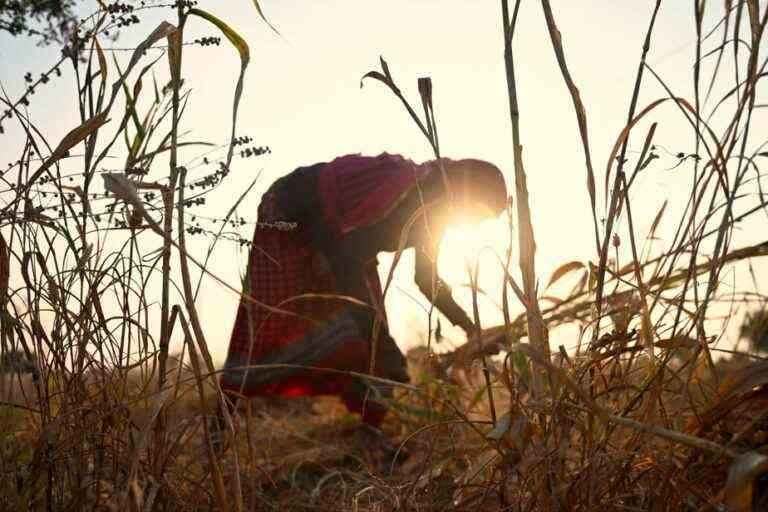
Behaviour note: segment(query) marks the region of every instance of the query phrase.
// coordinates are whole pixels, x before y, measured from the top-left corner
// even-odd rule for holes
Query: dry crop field
[[[587,193],[595,250],[591,261],[564,261],[550,277],[537,274],[535,215],[525,178],[538,170],[526,166],[522,143],[526,130],[514,69],[526,50],[514,45],[520,1],[500,0],[498,48],[505,61],[509,117],[514,174],[507,179],[514,197],[506,214],[513,241],[495,271],[503,291],[499,306],[505,321],[454,352],[433,354],[431,342],[408,351],[412,384],[390,383],[397,388],[383,429],[408,456],[404,464],[387,466],[372,458],[355,429],[357,420],[333,399],[282,401],[257,398],[228,413],[197,304],[201,279],[226,293],[240,294],[240,284],[222,281],[210,259],[217,243],[250,243],[227,228],[242,224],[237,211],[250,186],[209,230],[194,221],[205,214],[205,200],[241,161],[269,152],[238,131],[238,109],[253,50],[232,26],[216,16],[216,3],[106,2],[79,22],[56,64],[26,80],[23,96],[2,95],[2,126],[23,129],[24,143],[0,171],[0,365],[0,510],[320,510],[379,511],[500,510],[731,511],[768,510],[768,374],[766,302],[754,270],[768,254],[768,239],[742,246],[733,243],[735,229],[751,230],[767,206],[762,187],[768,140],[753,125],[765,112],[767,4],[756,0],[726,0],[724,17],[711,17],[705,0],[687,2],[697,33],[689,93],[677,93],[646,62],[662,0],[638,2],[638,16],[646,25],[644,41],[638,41],[634,87],[626,96],[626,125],[617,126],[612,148],[592,148],[589,136],[590,105],[584,105],[567,57],[568,34],[558,32],[556,5],[540,0],[547,34],[572,110],[558,114],[562,123],[576,123],[584,159],[578,164]],[[192,85],[185,80],[184,55],[212,44],[237,53],[241,66],[232,75],[231,124],[224,147],[188,139],[184,115]],[[676,156],[692,170],[680,218],[667,218],[664,207],[651,218],[637,218],[636,177],[655,171],[657,126],[670,116],[685,120],[691,151]],[[410,118],[414,138],[422,138],[436,157],[442,156],[430,79],[400,80],[382,58],[374,71],[361,70],[365,87],[383,87]],[[81,121],[62,138],[49,139],[45,121],[27,115],[36,88],[53,87],[78,105]],[[108,34],[117,30],[141,35],[141,44],[119,55],[103,51]],[[725,319],[748,310],[741,332],[752,345],[724,346]],[[207,174],[190,177],[179,156],[192,151]],[[648,81],[661,85],[667,94],[642,104],[639,92]],[[191,40],[184,36],[187,22],[208,25],[210,36]],[[211,239],[207,253],[189,249],[188,238],[203,234]],[[76,89],[64,90],[55,80],[63,71],[75,75]],[[607,170],[592,165],[594,150],[610,151]],[[491,357],[480,346],[489,339],[501,339],[502,352]],[[735,285],[724,277],[734,267],[754,279]],[[474,302],[483,291],[476,285],[479,268],[467,266]],[[551,330],[568,326],[575,339],[550,339]],[[676,226],[674,236],[661,239],[654,235],[660,224]],[[216,439],[215,416],[223,411],[223,439]],[[149,11],[165,20],[151,27],[143,19]],[[642,151],[628,158],[629,139]],[[77,174],[62,170],[75,159]],[[271,29],[257,1],[255,11]]]

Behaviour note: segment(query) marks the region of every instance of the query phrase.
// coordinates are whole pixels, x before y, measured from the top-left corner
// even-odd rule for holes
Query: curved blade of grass
[[[34,183],[39,176],[67,154],[69,150],[78,144],[108,121],[107,116],[107,110],[93,117],[71,131],[64,137],[48,159],[46,160],[29,181],[30,184]]]
[[[589,142],[586,110],[580,96],[580,92],[571,75],[565,59],[561,33],[558,29],[548,0],[542,0],[542,5],[556,58],[572,99],[576,115],[584,152],[587,172],[587,187],[591,205],[596,239],[598,246],[600,244],[596,211],[596,193],[595,178]]]
[[[269,22],[264,13],[258,1],[259,0],[253,0],[253,4],[259,15],[262,19],[275,33],[281,37],[282,37],[282,34]]]
[[[235,91],[233,103],[232,122],[231,141],[235,139],[235,135],[238,107],[242,93],[245,71],[250,59],[250,55],[249,48],[245,40],[233,29],[223,21],[209,12],[199,9],[191,9],[188,14],[200,17],[208,21],[219,29],[227,38],[237,50],[240,56],[241,62],[241,69]],[[234,145],[230,142],[226,163],[227,170],[228,169],[233,155]]]
[[[130,72],[149,47],[156,42],[161,39],[176,31],[177,27],[167,22],[162,22],[143,42],[136,47],[125,71],[121,76],[119,80],[113,84],[113,101],[122,84]]]
[[[141,87],[140,85],[141,81],[140,80],[135,84],[133,94],[130,91],[127,84],[123,81],[122,85],[123,91],[126,97],[126,115],[129,115],[137,132],[137,136],[142,133],[141,123],[139,120],[135,106],[136,106],[137,93],[140,92]],[[118,71],[118,73],[123,74],[121,70],[115,54],[113,54],[113,62]],[[130,144],[127,145],[130,149]],[[127,136],[127,130],[126,132],[126,138]]]
[[[106,82],[108,74],[108,70],[105,56],[102,48],[99,42],[98,43],[98,38],[94,37],[93,44],[96,50],[100,69],[101,73],[102,83]]]
[[[653,239],[655,235],[656,230],[663,216],[667,206],[669,200],[665,200],[662,206],[655,217],[649,232],[648,239]]]
[[[571,261],[562,265],[555,270],[545,288],[549,288],[559,280],[570,273],[579,269],[584,268],[584,264],[579,261]]]

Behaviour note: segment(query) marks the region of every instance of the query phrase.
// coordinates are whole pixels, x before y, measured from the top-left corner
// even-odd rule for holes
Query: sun
[[[479,256],[481,284],[484,280],[482,276],[492,274],[498,276],[499,262],[494,253],[503,260],[509,243],[509,229],[506,219],[501,218],[491,219],[476,223],[461,222],[447,229],[440,246],[438,268],[441,276],[451,285],[462,285],[468,283],[467,263],[474,266]],[[492,273],[488,267],[492,267]]]

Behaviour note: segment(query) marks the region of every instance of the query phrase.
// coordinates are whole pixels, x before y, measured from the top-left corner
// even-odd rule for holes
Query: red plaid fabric
[[[299,295],[317,293],[333,293],[333,277],[321,256],[314,251],[308,243],[306,234],[300,227],[292,231],[282,231],[270,229],[255,229],[248,273],[244,293],[252,294],[260,302],[292,312],[298,316],[272,313],[255,305],[242,304],[237,316],[242,316],[251,307],[251,322],[257,330],[255,342],[251,347],[251,336],[245,331],[235,330],[230,346],[237,351],[251,351],[251,358],[260,358],[266,351],[275,351],[313,328],[310,318],[322,322],[341,306],[333,301],[304,299],[286,303],[284,302]],[[270,192],[263,199],[259,209],[258,217],[260,222],[271,222],[281,220],[276,205],[275,194]]]
[[[324,208],[324,214],[333,233],[340,238],[357,228],[374,224],[386,216],[394,208],[410,189],[427,176],[435,166],[434,161],[418,165],[402,156],[383,153],[375,158],[356,154],[339,157],[322,168],[319,173],[318,187]]]
[[[309,234],[301,224],[294,231],[284,231],[256,228],[243,292],[260,302],[287,312],[278,313],[243,299],[240,303],[221,380],[224,391],[246,396],[267,395],[289,397],[305,395],[339,395],[351,411],[361,413],[365,422],[377,425],[381,420],[386,410],[375,402],[365,402],[366,389],[359,381],[344,374],[307,369],[271,368],[264,365],[298,365],[319,368],[367,373],[370,362],[370,340],[363,336],[349,313],[347,301],[313,296],[336,294],[335,280],[325,257],[311,246]],[[383,154],[378,157],[346,156],[320,167],[317,184],[324,217],[334,237],[341,239],[353,229],[372,224],[390,212],[414,184],[429,172],[429,165],[418,166],[399,156]],[[283,220],[277,204],[275,191],[271,188],[262,199],[258,212],[259,222],[273,222]],[[375,303],[384,302],[375,259],[367,267],[368,285]]]
[[[375,424],[381,421],[384,411],[374,403],[363,407],[361,391],[348,375],[327,372],[281,368],[260,369],[258,365],[299,365],[366,373],[370,359],[369,341],[363,338],[348,312],[345,301],[315,297],[295,298],[302,295],[335,294],[334,278],[324,257],[310,246],[307,233],[300,227],[292,231],[255,229],[248,270],[245,280],[244,293],[262,303],[284,310],[290,314],[276,313],[246,300],[241,300],[231,338],[221,384],[225,391],[246,396],[270,395],[288,397],[326,395],[337,395],[342,397],[351,411],[361,413],[365,421]],[[269,191],[263,198],[259,208],[259,221],[269,222],[281,220],[273,191]],[[381,295],[381,289],[376,268],[373,264],[370,268],[370,287]]]

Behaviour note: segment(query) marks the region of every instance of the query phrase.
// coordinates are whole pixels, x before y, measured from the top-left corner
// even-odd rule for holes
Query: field
[[[2,125],[22,130],[24,143],[2,171],[0,198],[0,471],[0,510],[273,510],[384,511],[496,510],[735,511],[768,510],[768,296],[759,284],[768,246],[757,219],[765,215],[762,167],[768,155],[763,131],[767,7],[756,0],[726,1],[723,17],[711,15],[709,3],[696,0],[690,8],[697,31],[689,95],[675,92],[646,62],[662,0],[638,9],[648,29],[638,52],[634,87],[627,96],[627,122],[617,130],[606,170],[595,168],[589,136],[589,114],[566,58],[568,35],[558,31],[557,6],[541,0],[547,33],[572,109],[559,118],[577,125],[595,249],[591,261],[565,261],[548,277],[537,272],[535,223],[522,144],[527,125],[520,115],[516,63],[525,50],[514,45],[520,2],[501,1],[499,51],[504,54],[508,103],[514,175],[507,178],[514,195],[506,214],[514,243],[499,257],[498,277],[503,325],[480,328],[478,266],[466,265],[478,334],[456,350],[433,351],[442,333],[429,331],[426,343],[407,352],[411,384],[388,382],[396,391],[383,429],[404,455],[400,465],[382,458],[359,433],[358,420],[333,398],[291,400],[254,399],[229,412],[198,308],[200,282],[239,296],[242,286],[221,280],[211,256],[218,243],[250,244],[238,208],[256,180],[227,205],[227,215],[201,227],[206,197],[229,179],[238,162],[270,152],[238,131],[238,110],[252,53],[248,43],[210,7],[187,2],[106,3],[81,21],[57,63],[38,77],[25,77],[25,93],[16,99],[3,94]],[[224,147],[187,138],[183,120],[191,86],[184,78],[184,55],[203,45],[219,45],[237,53],[240,62],[226,106],[233,114]],[[654,171],[661,151],[655,134],[666,115],[683,120],[691,148],[675,157],[691,171],[681,216],[671,219],[665,205],[650,218],[637,218],[636,179]],[[449,148],[441,148],[430,77],[400,81],[382,57],[376,70],[361,73],[365,86],[384,88],[412,120],[410,127],[439,159]],[[54,79],[67,65],[75,72],[77,89],[58,91],[78,104],[81,120],[60,140],[48,141],[46,127],[27,113],[36,88],[57,87]],[[109,32],[118,30],[141,34],[142,42],[119,58],[101,48]],[[210,27],[210,37],[187,41],[184,24],[193,19]],[[643,105],[640,91],[648,80],[662,85],[668,94]],[[725,345],[728,323],[739,322],[744,343]],[[194,150],[203,178],[178,162]],[[161,13],[165,21],[151,27],[139,19],[146,12]],[[207,251],[192,250],[189,238],[208,236]],[[662,224],[676,227],[671,237],[657,235]],[[161,58],[149,59],[146,50],[160,46]],[[276,29],[253,2],[268,31]],[[630,140],[642,151],[628,156]],[[549,338],[554,329],[574,334]],[[730,280],[734,268],[747,278]]]

